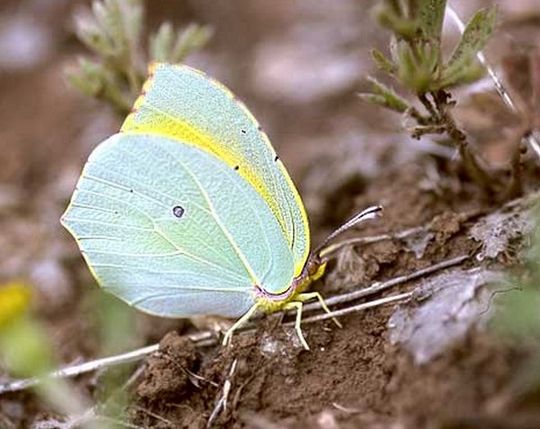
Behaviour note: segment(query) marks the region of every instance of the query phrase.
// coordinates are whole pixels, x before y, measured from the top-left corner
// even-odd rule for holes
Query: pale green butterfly
[[[74,236],[93,275],[104,289],[144,312],[166,317],[188,317],[198,315],[242,316],[225,335],[224,344],[229,341],[233,332],[259,309],[269,312],[290,308],[297,308],[296,330],[304,347],[309,348],[300,329],[302,302],[317,297],[328,311],[319,293],[302,293],[311,282],[323,274],[326,262],[321,256],[321,246],[309,256],[310,240],[307,216],[298,192],[267,137],[251,113],[221,84],[192,68],[159,63],[152,65],[141,96],[119,132],[98,145],[89,158],[61,222]],[[373,217],[381,208],[373,207],[357,215],[325,240],[324,246],[339,233],[364,219]]]

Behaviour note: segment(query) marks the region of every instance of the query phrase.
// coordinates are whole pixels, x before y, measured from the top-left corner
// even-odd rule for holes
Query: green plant
[[[181,30],[175,29],[171,23],[165,21],[155,33],[150,34],[148,43],[144,44],[144,10],[142,0],[94,0],[91,10],[84,11],[76,17],[76,34],[83,44],[94,54],[93,58],[85,57],[79,58],[77,66],[69,68],[66,72],[69,82],[85,95],[104,101],[111,105],[123,116],[129,113],[134,101],[139,94],[146,75],[147,65],[154,61],[180,63],[190,54],[202,48],[212,35],[209,27],[192,24]],[[148,50],[143,49],[147,44]]]
[[[412,137],[417,138],[427,134],[445,134],[459,151],[465,169],[469,177],[490,193],[501,190],[499,184],[492,176],[478,155],[472,150],[465,133],[457,124],[452,114],[452,109],[456,103],[449,91],[455,87],[473,82],[482,76],[484,68],[477,60],[477,54],[484,47],[493,31],[496,20],[496,8],[478,10],[466,26],[461,38],[449,58],[445,59],[442,54],[442,26],[447,0],[382,0],[375,12],[380,24],[392,32],[390,47],[390,59],[377,49],[372,50],[372,57],[378,69],[394,78],[402,87],[415,94],[423,108],[423,112],[399,95],[391,88],[372,77],[368,78],[372,92],[360,94],[361,98],[369,102],[406,115],[416,123],[411,130]]]
[[[540,391],[540,255],[540,200],[536,197],[536,209],[532,214],[535,227],[531,236],[531,246],[523,253],[523,265],[513,273],[508,275],[508,279],[505,285],[496,285],[497,289],[508,292],[501,295],[494,318],[494,326],[499,334],[506,338],[511,340],[521,349],[526,351],[527,358],[512,381],[512,389],[517,393],[516,397]]]
[[[88,406],[85,400],[72,385],[64,380],[48,376],[54,368],[53,351],[45,333],[40,325],[31,315],[29,311],[31,292],[31,287],[21,282],[14,281],[9,283],[0,285],[0,359],[13,376],[25,378],[40,377],[43,381],[34,387],[35,392],[46,402],[59,412],[66,415],[79,415],[84,413]],[[86,424],[85,428],[98,428],[92,424]]]

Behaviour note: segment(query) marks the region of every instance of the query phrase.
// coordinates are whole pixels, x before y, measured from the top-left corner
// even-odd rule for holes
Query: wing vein
[[[244,266],[244,267],[251,278],[256,284],[261,284],[257,276],[254,272],[246,257],[238,245],[233,237],[223,223],[217,213],[208,194],[198,179],[184,163],[164,148],[163,150],[185,170],[192,179],[206,202],[213,218],[226,237],[229,242]]]

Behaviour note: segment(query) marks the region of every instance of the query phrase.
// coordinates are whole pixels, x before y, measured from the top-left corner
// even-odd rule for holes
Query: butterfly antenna
[[[332,241],[339,235],[353,227],[362,222],[370,219],[374,219],[380,216],[383,209],[381,206],[372,206],[358,213],[338,228],[327,237],[316,249],[313,253],[313,255],[323,258],[325,256],[321,254],[330,252],[324,252],[327,248],[328,244]]]

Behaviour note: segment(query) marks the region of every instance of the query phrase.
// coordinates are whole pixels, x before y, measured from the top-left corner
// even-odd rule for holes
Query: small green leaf
[[[493,31],[495,26],[496,18],[496,7],[486,9],[482,9],[477,12],[468,23],[457,46],[446,65],[445,70],[448,75],[451,75],[461,68],[465,65],[472,63],[477,53],[484,47]]]
[[[419,25],[424,35],[428,40],[440,42],[441,34],[445,11],[446,4],[446,0],[419,0],[417,15],[419,19]]]
[[[172,51],[175,35],[171,22],[164,22],[160,27],[158,31],[150,37],[149,48],[150,52],[150,56],[153,61],[164,62],[168,61]]]
[[[121,89],[123,86],[113,72],[108,70],[104,64],[82,58],[80,58],[77,67],[66,69],[65,74],[67,79],[71,85],[87,96],[107,101],[111,105],[119,112],[123,115],[128,113],[134,100],[132,95],[123,93]]]
[[[456,86],[474,82],[481,78],[485,73],[485,67],[477,61],[473,60],[470,64],[465,64],[459,69],[446,69],[444,70],[440,79],[435,85],[434,89],[442,89]]]
[[[121,6],[121,10],[124,17],[124,31],[131,48],[138,47],[142,37],[144,20],[144,10],[142,0],[122,0]]]
[[[371,50],[371,55],[378,69],[385,72],[389,74],[394,74],[397,69],[396,65],[389,59],[378,49],[375,48]]]
[[[164,23],[160,28],[156,34],[151,37],[150,44],[150,55],[153,60],[158,61],[172,63],[180,63],[191,53],[200,49],[207,43],[211,36],[212,32],[208,27],[200,26],[196,24],[191,24],[182,31],[175,32],[170,23]]]
[[[172,63],[178,63],[183,61],[187,56],[196,51],[199,50],[207,44],[213,33],[209,27],[196,24],[191,24],[179,33],[174,47],[172,52],[171,59]]]
[[[109,0],[107,0],[107,4],[100,2],[102,1],[94,0],[91,7],[93,16],[96,22],[97,27],[101,30],[105,29],[109,29],[115,25],[113,16],[116,15],[112,13],[112,7],[117,5]]]
[[[406,111],[410,107],[407,101],[396,93],[393,89],[380,82],[373,77],[369,76],[367,79],[371,83],[373,94],[381,96],[384,100],[385,106],[392,110],[402,113]]]
[[[407,40],[411,39],[416,35],[418,28],[418,22],[414,19],[407,18],[399,15],[392,9],[383,5],[375,9],[375,17],[382,26],[387,28],[400,37]]]
[[[397,52],[399,56],[398,65],[398,75],[400,80],[404,85],[410,89],[416,89],[410,83],[414,81],[417,69],[415,60],[413,54],[409,45],[404,43],[398,43]]]
[[[105,40],[97,23],[92,16],[86,13],[77,15],[75,19],[75,24],[77,37],[90,49],[97,53],[105,52],[109,53],[110,49],[107,39]]]
[[[109,47],[109,56],[119,56],[128,49],[120,7],[117,2],[117,0],[105,0],[105,2],[97,1],[97,0],[92,3],[92,11],[104,42]]]
[[[425,42],[418,45],[417,49],[419,60],[419,64],[421,64],[423,69],[431,75],[435,72],[439,63],[439,44],[431,42]]]
[[[366,93],[359,93],[358,95],[360,99],[369,103],[378,105],[382,107],[388,108],[388,105],[384,97],[381,96],[376,94]]]
[[[161,61],[174,63],[182,61],[189,54],[201,48],[209,39],[211,32],[209,28],[193,25],[182,31],[175,31],[171,24],[164,23],[155,34],[150,37],[145,52],[142,37],[145,16],[142,0],[92,0],[92,6],[76,17],[75,25],[78,38],[98,57],[96,61],[80,60],[78,66],[66,71],[67,80],[84,94],[107,102],[122,115],[128,114],[133,102],[139,94],[145,77],[147,63],[151,61]]]
[[[430,83],[432,80],[433,71],[431,67],[431,63],[423,63],[421,56],[414,52],[413,51],[409,44],[400,41],[398,49],[399,58],[398,65],[398,76],[401,83],[410,90],[416,93],[426,93],[429,89]]]
[[[82,58],[79,58],[77,68],[69,69],[66,71],[66,75],[70,83],[76,88],[84,94],[91,97],[95,97],[102,91],[105,84],[105,72],[103,66],[99,63]]]

